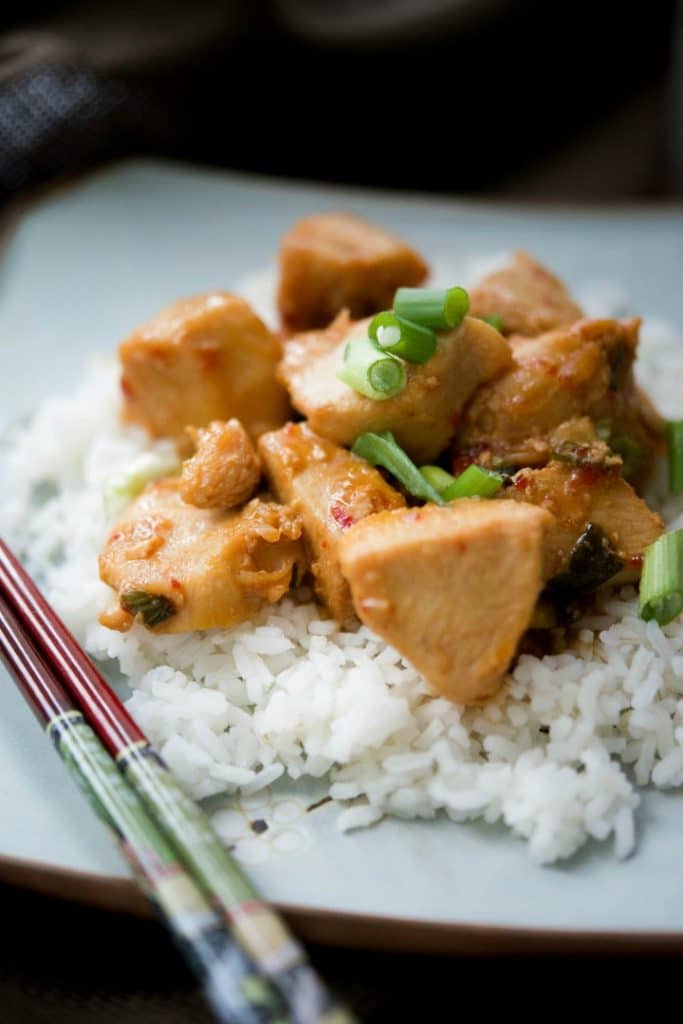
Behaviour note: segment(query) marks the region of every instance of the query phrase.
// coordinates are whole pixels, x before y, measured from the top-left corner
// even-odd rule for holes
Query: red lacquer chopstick
[[[335,1024],[349,1024],[354,1018],[334,1000],[308,962],[304,951],[272,908],[262,901],[236,862],[226,850],[199,806],[182,790],[122,704],[4,542],[0,538],[0,590],[45,660],[59,673],[59,679],[91,723],[95,731],[176,851],[214,900],[238,942],[254,964],[273,982],[297,1024],[311,1024],[334,1019]]]

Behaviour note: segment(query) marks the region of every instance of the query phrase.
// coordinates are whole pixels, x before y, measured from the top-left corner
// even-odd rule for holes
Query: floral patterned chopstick
[[[98,816],[113,832],[139,883],[170,930],[185,959],[201,982],[208,1001],[220,1022],[258,1024],[287,1020],[287,1014],[275,989],[255,972],[217,913],[181,863],[84,718],[53,677],[49,667],[25,635],[19,622],[0,596],[0,655],[70,772]]]
[[[142,732],[2,540],[0,538],[0,593],[11,607],[23,629],[92,726],[127,782],[185,867],[189,869],[227,925],[237,943],[262,976],[263,984],[275,987],[294,1024],[350,1024],[355,1019],[334,1000],[308,962],[304,951],[272,908],[262,901],[243,872],[226,850],[198,805],[182,790]]]

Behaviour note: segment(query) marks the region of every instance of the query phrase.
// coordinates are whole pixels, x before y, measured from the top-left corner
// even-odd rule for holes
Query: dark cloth
[[[675,191],[681,174],[674,141],[681,105],[674,92],[671,60],[675,1],[663,0],[649,8],[647,18],[635,18],[617,1],[598,4],[587,0],[550,4],[543,0],[233,0],[78,1],[59,5],[25,4],[0,18],[0,123],[0,194],[128,152],[166,155],[261,172],[373,185],[456,192],[506,186],[603,124],[602,120],[655,88],[666,97],[644,134],[633,137],[633,152],[652,151],[647,180],[623,186],[639,191]],[[577,188],[589,193],[601,174],[591,171]]]

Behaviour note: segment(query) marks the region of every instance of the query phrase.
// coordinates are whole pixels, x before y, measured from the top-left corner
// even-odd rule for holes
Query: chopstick
[[[54,677],[50,668],[25,633],[21,624],[4,599],[0,596],[0,655],[38,719],[44,726],[62,760],[100,818],[114,834],[140,885],[171,932],[178,947],[201,982],[207,999],[219,1021],[232,1024],[237,1021],[259,1024],[264,1020],[260,1005],[250,1002],[250,987],[260,979],[225,927],[224,922],[177,858],[173,849],[157,828],[82,715]],[[282,1019],[276,1011],[268,1020]]]
[[[248,879],[226,850],[199,806],[182,790],[142,732],[4,542],[0,538],[0,598],[15,621],[1,630],[19,628],[78,706],[154,822],[229,927],[233,938],[260,973],[274,986],[288,1010],[294,1024],[332,1023],[349,1024],[355,1019],[333,999],[309,963],[304,951],[275,912],[261,900]]]

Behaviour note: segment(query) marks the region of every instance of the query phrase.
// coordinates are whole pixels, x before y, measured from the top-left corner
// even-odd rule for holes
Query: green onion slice
[[[502,333],[504,329],[504,322],[502,316],[499,314],[494,313],[483,316],[482,319],[497,330]]]
[[[140,614],[145,625],[149,627],[154,627],[172,616],[176,613],[176,608],[172,601],[163,594],[157,594],[142,590],[136,590],[121,594],[120,599],[121,606],[132,615]]]
[[[439,466],[430,465],[420,466],[420,472],[426,481],[436,490],[442,495],[455,481],[455,477]]]
[[[666,426],[666,431],[668,455],[669,483],[669,489],[672,494],[683,494],[683,420],[669,421]]]
[[[459,498],[474,497],[489,498],[495,495],[503,486],[505,477],[500,474],[472,464],[457,477],[443,493],[443,498],[448,502]]]
[[[458,326],[469,311],[469,297],[466,290],[457,286],[447,289],[412,288],[402,287],[395,292],[393,308],[394,312],[400,317],[432,330],[449,330]]]
[[[422,364],[432,358],[437,348],[437,338],[434,331],[407,320],[390,311],[385,311],[376,315],[371,322],[368,329],[369,336],[381,349],[414,363]]]
[[[440,494],[423,476],[407,454],[397,443],[391,433],[387,431],[380,434],[369,432],[360,435],[353,444],[351,451],[375,466],[381,466],[391,473],[413,497],[441,505],[446,504]]]
[[[683,610],[683,529],[678,529],[660,537],[646,549],[640,585],[639,614],[643,620],[648,621],[654,619],[663,627],[678,616]]]
[[[400,393],[406,387],[407,377],[404,363],[390,353],[383,351],[368,337],[359,337],[350,339],[345,349],[343,366],[337,371],[337,377],[354,390],[368,398],[379,401],[389,399]]]

